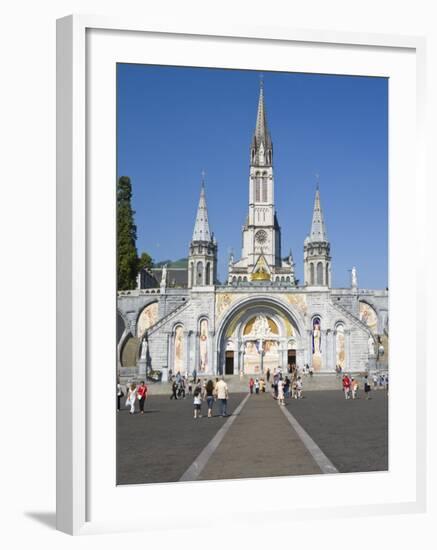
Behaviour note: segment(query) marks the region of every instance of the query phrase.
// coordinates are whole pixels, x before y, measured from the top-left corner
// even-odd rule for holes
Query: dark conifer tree
[[[117,186],[117,284],[118,290],[127,290],[136,288],[136,278],[138,270],[138,261],[136,245],[136,226],[134,222],[134,212],[131,205],[132,193],[132,187],[129,177],[123,176],[119,178]]]

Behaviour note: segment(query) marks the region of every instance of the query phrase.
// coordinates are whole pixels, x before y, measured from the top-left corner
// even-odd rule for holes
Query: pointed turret
[[[321,207],[319,186],[317,186],[314,204],[312,220],[311,228],[309,238],[313,242],[327,242],[328,240],[327,234],[324,221],[323,212]]]
[[[211,241],[211,236],[208,219],[208,215],[205,192],[205,183],[203,178],[202,180],[201,189],[195,224],[192,239],[194,241]]]
[[[211,233],[209,225],[206,200],[204,174],[202,174],[202,179],[200,195],[190,249],[189,256],[189,263],[188,284],[189,288],[200,286],[210,286],[215,283],[217,276],[217,243],[213,233]]]
[[[305,285],[310,286],[316,286],[331,287],[331,267],[330,246],[324,221],[323,212],[321,206],[319,186],[317,183],[312,219],[311,229],[309,234],[304,241],[304,277]]]

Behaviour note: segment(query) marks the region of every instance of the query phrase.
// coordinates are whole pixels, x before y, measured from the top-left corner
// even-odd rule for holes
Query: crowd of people
[[[350,375],[344,374],[342,377],[342,389],[345,399],[354,399],[358,398],[358,393],[360,386],[358,380]],[[384,389],[388,392],[388,374],[374,374],[372,377],[374,391],[379,388]],[[364,393],[366,400],[371,399],[370,395],[372,388],[369,377],[366,373],[363,378],[363,387]]]
[[[206,416],[210,419],[213,415],[214,404],[218,402],[219,407],[218,414],[223,417],[229,416],[227,408],[229,396],[229,390],[223,376],[219,378],[199,378],[194,370],[190,378],[187,373],[183,375],[179,372],[170,377],[171,391],[170,400],[185,399],[190,396],[193,400],[193,416],[196,419],[201,417],[204,402],[207,410]],[[258,395],[270,391],[274,399],[278,401],[279,405],[285,405],[285,399],[303,399],[303,377],[313,374],[306,364],[303,369],[299,369],[294,365],[290,365],[285,376],[279,366],[272,372],[268,367],[264,376],[249,378],[249,395]],[[341,383],[342,391],[346,400],[359,398],[359,392],[361,387],[366,399],[371,399],[370,395],[373,382],[373,389],[385,389],[388,393],[388,374],[373,374],[371,380],[367,374],[363,377],[361,386],[357,378],[336,369],[336,373],[341,375]],[[117,410],[120,411],[122,398],[126,397],[125,404],[132,416],[136,411],[136,403],[138,403],[138,413],[144,414],[145,401],[148,397],[148,388],[143,380],[139,384],[129,383],[124,390],[121,384],[117,382]]]
[[[251,395],[256,394],[265,393],[270,385],[271,392],[274,399],[278,400],[280,405],[285,405],[285,398],[290,398],[299,399],[303,397],[303,382],[302,377],[296,367],[290,366],[287,375],[284,376],[280,368],[275,369],[272,374],[269,367],[267,370],[265,380],[264,377],[256,378],[250,377],[249,382],[249,392]]]
[[[144,409],[145,401],[148,396],[148,388],[144,381],[141,381],[138,385],[134,383],[128,384],[126,388],[126,400],[125,404],[129,411],[130,414],[135,414],[135,405],[138,400],[139,410],[140,414],[144,414]],[[116,394],[117,396],[117,411],[120,411],[122,398],[125,396],[122,385],[118,381]]]

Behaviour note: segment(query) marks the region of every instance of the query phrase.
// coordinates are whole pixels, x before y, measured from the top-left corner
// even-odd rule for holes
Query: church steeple
[[[205,183],[204,176],[202,173],[202,178],[201,189],[195,224],[192,239],[192,241],[210,241],[211,237],[208,219],[208,215],[205,192]]]
[[[210,231],[205,191],[205,177],[203,172],[200,195],[192,238],[190,246],[188,262],[188,287],[211,286],[215,284],[217,277],[217,244],[213,234]]]
[[[304,281],[306,286],[318,286],[331,287],[331,268],[330,245],[327,235],[321,203],[319,185],[317,182],[310,233],[306,238],[304,242]]]
[[[263,83],[261,80],[255,131],[253,135],[251,147],[251,165],[256,166],[272,166],[273,147],[267,123],[266,112],[264,102],[264,88]]]
[[[310,233],[310,240],[317,242],[323,242],[328,241],[326,229],[324,221],[323,212],[321,206],[319,185],[317,185],[314,204],[312,220],[311,228]]]

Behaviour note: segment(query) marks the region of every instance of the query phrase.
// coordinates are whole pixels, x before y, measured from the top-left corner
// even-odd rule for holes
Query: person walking
[[[215,390],[217,399],[220,401],[220,415],[224,417],[228,416],[227,413],[228,390],[228,387],[223,377],[217,382]]]
[[[351,380],[351,391],[352,399],[356,399],[357,398],[358,386],[358,381],[353,378]]]
[[[371,387],[368,378],[367,374],[364,379],[364,391],[366,396],[366,400],[368,400],[370,399],[370,395]]]
[[[299,376],[298,375],[296,382],[296,397],[297,399],[301,399],[302,398],[303,386],[302,378]]]
[[[130,414],[134,415],[135,411],[135,403],[137,395],[136,385],[133,383],[131,383],[128,393],[126,402],[126,406],[129,407],[130,405]]]
[[[212,417],[213,406],[214,402],[214,384],[213,382],[210,378],[207,383],[205,388],[206,394],[206,398],[208,410],[208,418]]]
[[[193,395],[194,418],[195,419],[200,418],[202,417],[201,413],[201,409],[202,399],[201,390],[198,388],[196,388]]]
[[[180,380],[178,386],[178,390],[177,394],[178,398],[182,398],[184,399],[186,398],[185,383],[182,377]]]
[[[377,389],[378,379],[376,374],[374,374],[373,377],[373,385],[374,389]]]
[[[284,383],[282,379],[279,379],[278,382],[277,387],[278,393],[277,398],[280,406],[281,405],[285,405],[284,394]]]
[[[147,399],[147,395],[148,389],[144,381],[141,381],[140,385],[137,390],[137,396],[139,401],[139,405],[140,413],[144,415],[144,408],[145,400]]]
[[[253,392],[254,386],[254,381],[252,377],[251,377],[249,381],[249,392],[252,396]]]
[[[177,380],[173,380],[172,387],[172,393],[170,397],[170,399],[174,399],[176,400],[178,399],[177,395],[178,385],[176,381]]]
[[[260,378],[260,391],[261,393],[265,393],[265,382],[264,378]]]
[[[259,380],[257,377],[255,380],[255,394],[259,394],[260,385]]]
[[[349,378],[348,375],[345,374],[343,377],[342,381],[342,385],[344,394],[346,400],[349,399],[350,395],[350,385],[351,383]]]
[[[285,376],[284,387],[284,392],[285,398],[289,398],[290,396],[290,380],[288,376],[286,378]]]
[[[120,406],[121,399],[124,395],[124,393],[119,380],[117,383],[117,390],[116,394],[117,398],[117,411],[120,411]]]
[[[266,378],[268,384],[270,380],[270,368],[267,368],[266,374]]]

